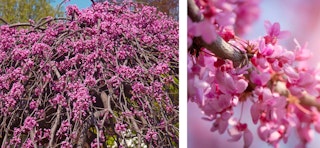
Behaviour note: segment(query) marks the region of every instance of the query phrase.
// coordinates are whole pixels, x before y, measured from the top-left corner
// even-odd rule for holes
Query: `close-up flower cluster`
[[[73,147],[77,146],[90,147],[135,147],[139,146],[158,147],[177,147],[179,139],[178,109],[178,23],[173,19],[151,7],[131,2],[119,3],[94,3],[90,8],[80,10],[75,6],[66,6],[66,17],[49,17],[24,23],[5,24],[0,26],[0,139],[1,147]]]
[[[298,135],[298,141],[297,146],[304,147],[313,139],[312,131],[320,132],[319,128],[320,118],[319,114],[320,106],[319,101],[320,85],[320,71],[316,67],[306,66],[299,63],[308,59],[312,55],[305,46],[301,46],[295,39],[296,49],[288,49],[279,43],[278,41],[291,35],[288,31],[281,31],[279,23],[271,23],[269,20],[264,23],[266,34],[259,38],[250,40],[245,40],[240,37],[259,15],[259,2],[255,0],[231,1],[218,0],[216,1],[194,0],[188,0],[188,101],[196,103],[204,115],[203,119],[212,122],[212,128],[207,130],[221,134],[226,133],[231,137],[227,141],[238,141],[243,138],[244,147],[250,147],[253,140],[259,139],[269,144],[274,147],[279,147],[280,142],[286,143],[289,137],[294,134]],[[245,110],[249,110],[251,121],[245,120],[244,115]],[[254,132],[248,127],[249,123],[255,123],[257,127]],[[240,106],[240,113],[236,114],[234,109]],[[253,132],[257,133],[258,137],[253,136]],[[243,108],[244,104],[248,107]]]

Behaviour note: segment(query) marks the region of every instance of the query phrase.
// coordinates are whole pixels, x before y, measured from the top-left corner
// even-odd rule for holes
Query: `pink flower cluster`
[[[189,38],[188,47],[191,47],[193,37],[201,36],[204,41],[208,43],[215,41],[214,36],[206,35],[202,29],[211,31],[215,34],[221,35],[228,43],[233,45],[234,49],[242,52],[248,55],[248,64],[242,67],[234,67],[231,61],[216,56],[203,47],[196,47],[201,49],[199,56],[188,54],[188,100],[197,103],[205,116],[203,119],[214,122],[211,131],[217,131],[222,135],[226,130],[231,138],[229,141],[237,141],[243,137],[244,143],[244,147],[249,147],[254,139],[252,133],[248,127],[248,121],[242,121],[242,107],[240,117],[236,117],[234,113],[234,108],[245,103],[249,102],[252,121],[254,124],[258,124],[257,132],[260,139],[275,147],[279,147],[279,142],[287,142],[292,130],[296,130],[300,141],[299,146],[304,147],[313,139],[312,132],[313,129],[319,133],[319,108],[313,107],[318,105],[320,94],[320,88],[319,69],[315,69],[310,67],[300,65],[298,62],[307,60],[311,55],[306,46],[302,46],[295,40],[297,45],[295,50],[289,50],[278,44],[278,40],[287,37],[290,33],[287,31],[281,31],[279,23],[265,22],[266,33],[263,37],[245,42],[239,37],[235,37],[233,32],[240,33],[253,21],[257,14],[256,5],[256,1],[249,0],[243,1],[206,1],[198,0],[197,3],[200,9],[200,13],[204,16],[204,20],[196,23],[188,19],[188,34]],[[244,29],[237,30],[237,25]],[[236,26],[235,28],[228,27],[228,25]],[[308,104],[305,100],[313,102]]]
[[[152,131],[154,130],[148,129],[147,134],[146,132],[145,138],[147,141],[154,140],[158,140],[157,133],[157,132]]]
[[[201,37],[206,43],[210,44],[216,39],[216,35],[220,34],[221,36],[225,36],[223,34],[226,30],[234,32],[237,34],[242,35],[248,31],[252,23],[258,19],[259,15],[259,0],[218,0],[214,1],[202,0],[194,0],[200,10],[199,14],[200,13],[204,15],[204,20],[197,22],[193,22],[189,16],[188,19],[188,49],[192,44],[192,39],[195,37]]]

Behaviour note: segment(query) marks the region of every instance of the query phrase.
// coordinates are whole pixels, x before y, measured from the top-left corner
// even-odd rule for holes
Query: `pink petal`
[[[281,134],[277,131],[273,131],[270,135],[268,139],[271,143],[272,142],[279,140],[279,139],[281,136]]]
[[[231,139],[226,140],[230,142],[241,140],[239,139],[242,137],[242,133],[235,127],[230,128],[228,129],[228,133],[231,137]]]
[[[262,86],[266,85],[268,81],[269,81],[271,77],[269,73],[260,73],[259,75],[257,71],[252,71],[251,75],[250,76],[250,80],[254,83],[258,85]]]
[[[198,22],[197,29],[198,29],[197,34],[198,35],[202,36],[202,38],[205,42],[209,44],[213,42],[216,38],[216,31],[214,25],[207,20],[205,20],[203,21],[199,23]]]
[[[270,21],[265,21],[264,24],[264,26],[268,34],[270,34],[270,31],[268,30],[270,30],[272,25]]]
[[[270,34],[268,35],[274,36],[278,36],[280,33],[280,24],[278,23],[274,23],[271,28]]]
[[[244,142],[244,148],[246,148],[250,147],[251,143],[252,145],[253,139],[253,135],[250,130],[246,129],[244,132],[244,138],[243,136]]]
[[[290,37],[291,35],[292,34],[288,31],[281,31],[278,36],[278,39],[285,39]]]
[[[221,134],[225,132],[228,126],[228,121],[222,120],[220,120],[219,125],[219,133]]]
[[[223,110],[224,109],[228,108],[231,104],[231,102],[232,96],[225,94],[223,94],[219,96],[218,104],[217,104],[220,108],[220,110],[216,110],[219,112]]]
[[[256,124],[257,124],[258,120],[260,116],[259,105],[260,104],[256,103],[252,105],[250,111],[253,123]]]
[[[191,36],[195,35],[193,36],[198,36],[197,33],[197,24],[199,23],[192,22],[191,18],[188,17],[187,22],[188,35],[193,35]]]
[[[295,38],[294,41],[296,44],[297,51],[296,49],[295,54],[295,60],[300,61],[308,59],[312,56],[310,51],[306,49],[308,44],[306,42],[302,48],[299,43]]]
[[[188,43],[188,48],[190,48],[193,42],[193,39],[192,38],[188,36],[187,45]]]
[[[290,80],[295,80],[299,79],[299,75],[295,70],[293,67],[289,66],[285,66],[284,69],[285,74],[290,77]]]
[[[241,80],[237,81],[235,85],[236,85],[236,91],[237,93],[241,93],[244,92],[248,85],[248,82],[244,81],[246,80],[240,79]]]
[[[320,132],[320,122],[318,120],[314,125],[315,129],[319,134]]]
[[[218,85],[219,83],[219,88],[223,93],[227,94],[235,90],[234,82],[233,79],[230,74],[223,72],[219,70],[216,73],[216,78]]]
[[[226,12],[218,13],[216,17],[216,20],[218,24],[222,26],[226,26],[231,25],[235,23],[236,14],[230,11],[231,12]]]

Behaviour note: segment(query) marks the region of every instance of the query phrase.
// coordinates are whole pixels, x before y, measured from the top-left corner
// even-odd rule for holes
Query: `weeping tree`
[[[156,8],[129,2],[118,4],[105,2],[93,4],[90,8],[80,10],[75,6],[67,6],[66,11],[66,17],[47,17],[34,22],[0,25],[0,122],[0,142],[2,146],[19,147],[36,147],[40,146],[57,147],[112,147],[178,147],[178,23],[166,15],[156,10]]]

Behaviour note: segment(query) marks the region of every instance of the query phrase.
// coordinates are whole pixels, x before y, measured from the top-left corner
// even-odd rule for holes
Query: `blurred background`
[[[318,55],[320,52],[320,0],[314,0],[261,0],[260,5],[261,10],[259,20],[255,23],[254,23],[251,29],[243,38],[246,39],[256,39],[265,35],[266,33],[264,26],[264,21],[268,20],[272,23],[279,22],[282,30],[287,30],[291,32],[291,38],[280,40],[280,44],[290,50],[294,49],[296,45],[293,41],[295,37],[302,47],[306,43],[308,43],[308,49],[310,49],[314,56],[306,63],[312,67],[316,67],[320,61]],[[204,117],[198,107],[195,103],[188,103],[188,148],[230,148],[243,147],[243,140],[241,139],[237,142],[230,143],[226,141],[230,138],[227,133],[220,135],[216,132],[210,132],[210,129],[213,123],[200,119]],[[243,115],[247,117],[242,121],[247,121],[250,129],[254,135],[254,140],[251,146],[253,148],[259,147],[260,148],[267,148],[272,147],[259,139],[256,132],[257,126],[253,124],[249,110],[251,105],[249,104],[244,104],[244,108],[247,108]],[[290,148],[295,147],[298,143],[296,132],[292,132],[287,144],[282,143],[281,141],[280,148]],[[319,139],[320,135],[314,132],[314,140],[306,147],[314,148],[319,147],[320,143]],[[240,107],[235,110],[235,116],[239,117]]]

